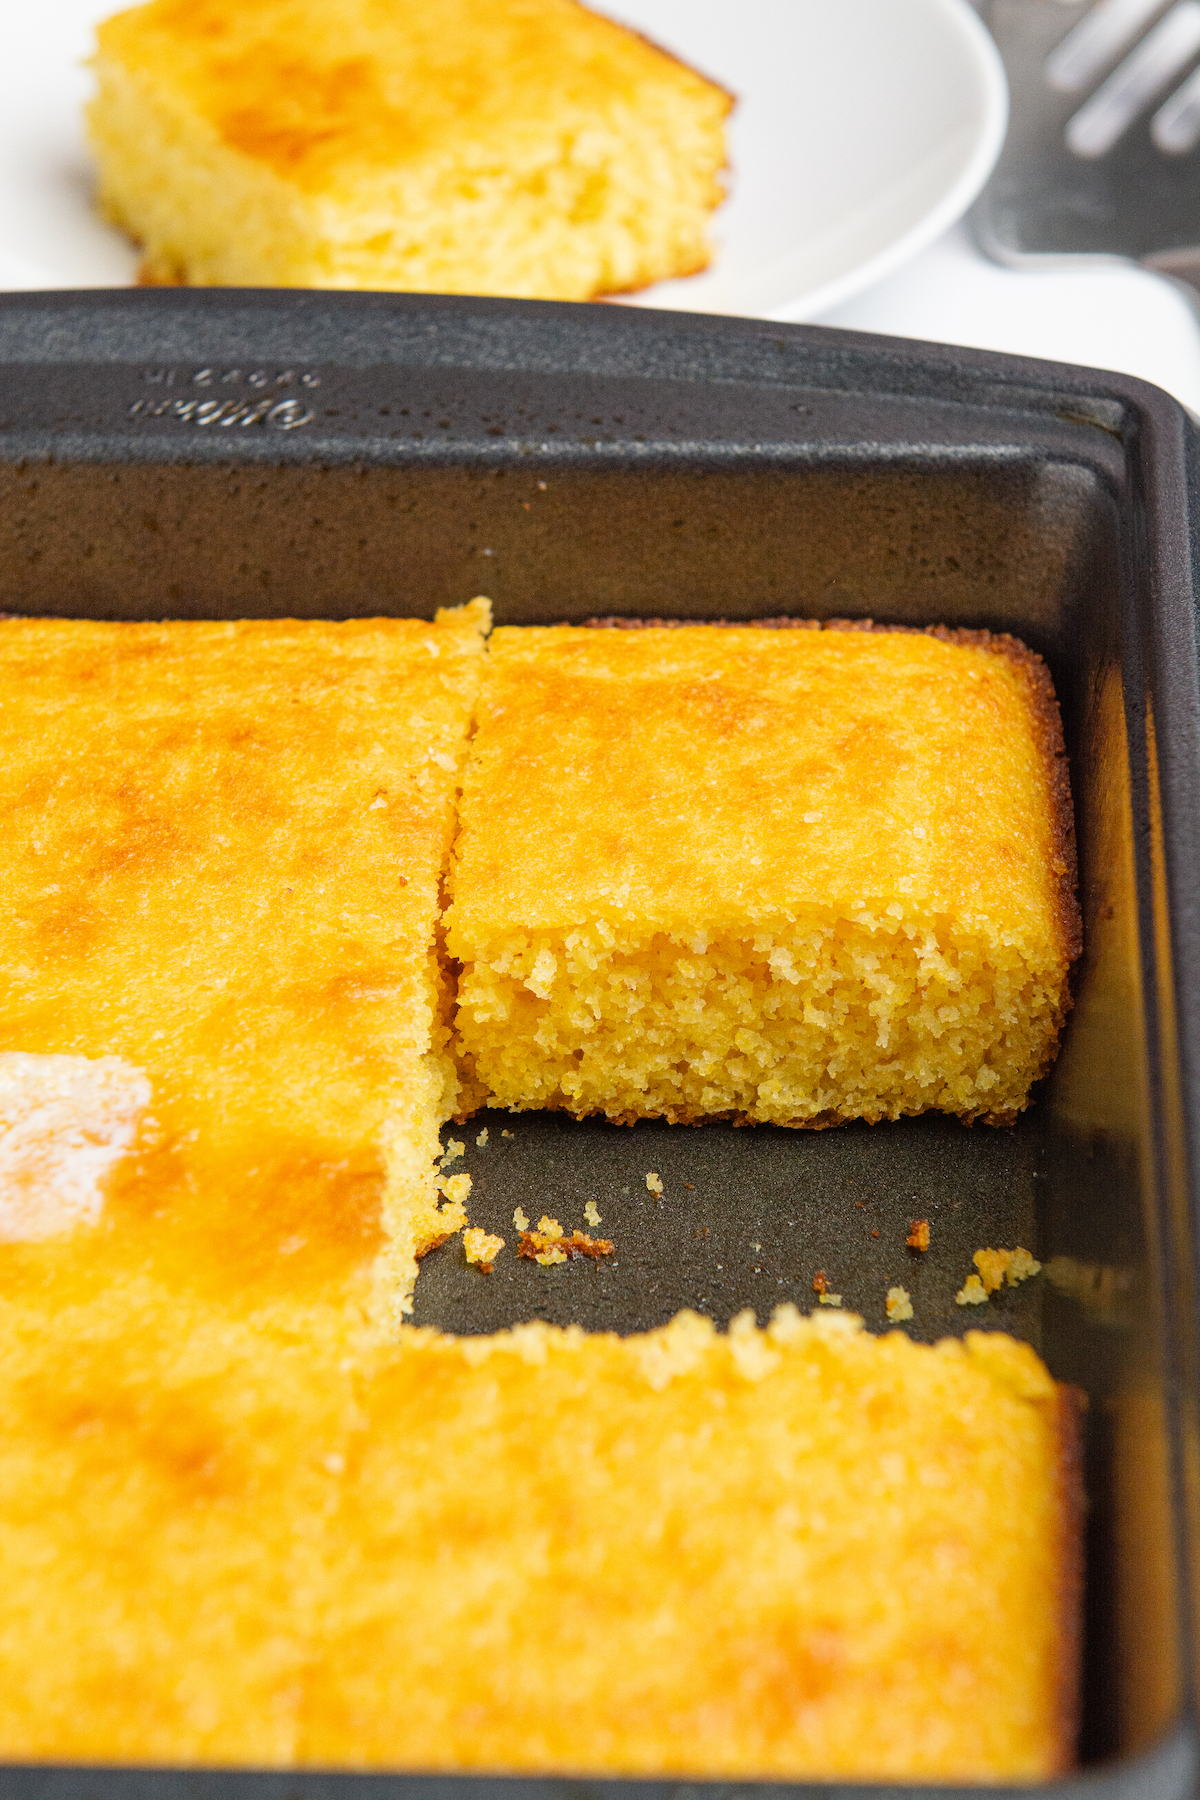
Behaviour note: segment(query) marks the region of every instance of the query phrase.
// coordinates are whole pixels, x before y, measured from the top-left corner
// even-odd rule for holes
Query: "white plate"
[[[611,0],[601,7],[709,73],[739,97],[731,126],[731,191],[714,224],[719,253],[710,271],[686,281],[665,283],[636,297],[637,304],[795,319],[811,317],[881,278],[934,239],[968,207],[991,171],[1003,139],[1008,108],[1003,71],[992,41],[966,0]],[[135,255],[91,210],[88,158],[80,126],[93,24],[118,6],[111,0],[0,0],[5,55],[0,60],[0,289],[113,286],[133,280]]]

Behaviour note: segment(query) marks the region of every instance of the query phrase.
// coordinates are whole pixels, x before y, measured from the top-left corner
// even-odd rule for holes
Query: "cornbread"
[[[1013,1119],[1052,1060],[1069,1001],[1068,970],[1078,948],[1072,821],[1057,708],[1043,663],[1010,638],[979,633],[698,627],[498,629],[492,637],[460,812],[446,941],[462,966],[455,1031],[472,1089],[495,1105],[688,1122],[713,1116],[810,1126],[939,1110],[999,1123]]]
[[[466,1223],[465,1139],[438,1146],[438,1127],[487,1093],[486,1059],[470,1049],[455,1070],[439,908],[481,669],[484,602],[436,620],[124,626],[0,621],[0,801],[6,817],[0,1061],[0,1542],[0,1758],[107,1762],[790,1778],[1038,1780],[1071,1765],[1078,1670],[1079,1502],[1074,1403],[1028,1348],[991,1332],[932,1347],[866,1335],[818,1270],[814,1318],[782,1306],[765,1332],[744,1312],[724,1335],[693,1313],[637,1338],[534,1326],[463,1340],[402,1325],[420,1253]],[[1001,932],[987,880],[948,912],[933,903],[961,866],[952,829],[966,778],[925,810],[934,851],[910,913],[885,911],[899,880],[832,915],[787,888],[781,858],[745,900],[767,827],[740,844],[735,906],[717,882],[733,807],[712,838],[658,807],[659,872],[672,905],[694,892],[713,948],[711,993],[683,1010],[668,979],[646,1009],[653,1055],[664,1017],[693,1032],[706,998],[729,1030],[731,942],[790,989],[803,930],[969,972],[976,1011],[1003,992],[1001,947],[1037,948],[1038,891],[1018,861]],[[656,633],[684,658],[646,732],[678,795],[705,755],[758,820],[789,830],[784,776],[738,748],[801,709],[798,692],[894,692],[933,717],[969,712],[960,740],[1002,735],[1011,798],[992,861],[1033,815],[1038,758],[1011,727],[1028,665],[988,643],[906,639],[934,661],[805,667],[762,661],[748,688],[693,654],[683,631]],[[470,781],[453,919],[507,791],[539,775],[529,757],[542,663],[512,661],[505,641],[562,635],[501,633]],[[612,851],[624,899],[597,911],[593,937],[618,957],[590,971],[619,989],[651,885],[635,864],[651,841],[636,820]],[[614,1243],[515,1207],[518,1267],[611,1256]],[[663,693],[661,659],[615,700],[591,664],[573,689],[599,738],[630,708]],[[560,738],[556,825],[602,764],[585,734]],[[533,984],[555,995],[555,949],[507,901]],[[743,676],[739,643],[825,642],[839,634],[706,632]],[[966,650],[983,673],[939,711],[944,653]],[[1037,1268],[1024,1251],[979,1251],[984,1277],[1014,1281]],[[489,1274],[505,1240],[477,1226],[463,1231],[463,1257]],[[869,816],[858,866],[896,874],[878,818]],[[569,633],[620,658],[641,634]],[[785,1009],[744,981],[769,1034]],[[545,832],[518,845],[547,884]],[[610,813],[581,813],[604,861]],[[1028,977],[1003,1044],[1028,1032]],[[812,732],[795,753],[810,785],[821,746]],[[630,1086],[638,1038],[618,1009]],[[913,1316],[907,1292],[890,1289],[888,1319]],[[697,717],[704,726],[687,769],[680,745]],[[649,1169],[645,1190],[670,1208],[663,1176]],[[518,1056],[557,1043],[540,1025]],[[495,749],[510,706],[518,734]]]
[[[1061,1772],[1071,1761],[1075,1710],[1079,1498],[1072,1402],[1028,1348],[990,1332],[931,1348],[866,1334],[844,1313],[805,1320],[785,1306],[763,1333],[743,1314],[724,1336],[692,1313],[640,1338],[527,1325],[491,1338],[456,1339],[404,1327],[397,1342],[347,1359],[303,1339],[264,1332],[146,1282],[143,1329],[134,1343],[109,1296],[70,1310],[48,1343],[40,1308],[3,1296],[0,1359],[7,1423],[0,1445],[0,1554],[7,1600],[0,1635],[0,1755],[21,1758],[434,1769],[1030,1780]]]
[[[646,1336],[625,1338],[532,1324],[489,1339],[408,1331],[364,1394],[362,1436],[344,1483],[317,1645],[304,1687],[301,1760],[318,1765],[439,1770],[795,1778],[1041,1780],[1065,1769],[1073,1756],[1078,1606],[1078,1485],[1072,1394],[1056,1387],[1032,1350],[998,1333],[920,1347],[900,1333],[874,1339],[845,1313],[805,1319],[784,1306],[764,1333],[743,1313],[725,1336],[691,1313]]]
[[[914,1316],[910,1293],[902,1285],[894,1285],[888,1288],[885,1300],[886,1315],[890,1323],[898,1324],[911,1320]]]
[[[615,1246],[611,1240],[596,1238],[577,1229],[567,1234],[557,1219],[542,1216],[535,1229],[521,1229],[517,1256],[548,1266],[587,1257],[594,1261],[613,1253]]]
[[[479,1228],[468,1228],[463,1233],[464,1254],[467,1262],[480,1267],[484,1274],[491,1273],[497,1256],[505,1247],[505,1240],[497,1234],[488,1233]]]
[[[0,1629],[0,1758],[161,1763],[290,1764],[296,1757],[303,1682],[327,1572],[328,1542],[354,1410],[354,1376],[343,1369],[345,1343],[326,1330],[304,1284],[285,1318],[278,1306],[247,1319],[177,1279],[145,1272],[112,1280],[113,1248],[94,1231],[81,1233],[96,1257],[91,1281],[80,1266],[73,1281],[12,1293],[8,1249],[0,1301],[0,1569],[5,1597]],[[227,1211],[213,1195],[216,1224],[225,1225]],[[246,1276],[262,1290],[262,1274],[252,1261]],[[276,1259],[293,1271],[304,1253]]]
[[[1013,1250],[985,1248],[975,1251],[973,1258],[978,1273],[969,1275],[955,1298],[958,1305],[982,1304],[1005,1284],[1014,1287],[1041,1272],[1042,1264],[1025,1249],[1019,1246]]]
[[[467,1176],[438,1178],[438,1127],[459,1104],[437,940],[439,894],[487,614],[480,602],[429,624],[413,621],[126,624],[11,619],[0,622],[0,806],[5,907],[0,922],[0,1170],[8,1168],[10,1190],[0,1205],[1,1288],[12,1297],[40,1291],[55,1314],[109,1284],[154,1279],[243,1311],[305,1304],[406,1308],[419,1254],[462,1223]]]
[[[111,18],[98,32],[98,93],[88,112],[103,212],[145,246],[144,279],[170,283],[384,289],[580,300],[698,271],[709,262],[708,217],[721,198],[727,93],[642,38],[567,0],[233,0],[155,0]]]

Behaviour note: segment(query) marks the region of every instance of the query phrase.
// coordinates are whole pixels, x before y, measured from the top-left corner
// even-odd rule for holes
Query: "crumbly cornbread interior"
[[[461,964],[456,1032],[474,1090],[502,1106],[691,1121],[718,1114],[788,1125],[888,1119],[933,1108],[1001,1123],[1018,1113],[1051,1060],[1069,1001],[1068,970],[1077,949],[1073,848],[1057,712],[1042,665],[1010,640],[967,634],[694,627],[609,630],[569,627],[498,629],[491,638],[451,875],[447,944]]]
[[[408,1306],[418,1253],[462,1223],[461,1207],[444,1215],[437,1187],[438,1128],[459,1104],[437,940],[441,883],[481,657],[485,602],[424,621],[121,624],[15,619],[0,622],[0,812],[5,820],[5,905],[0,921],[0,1104],[37,1122],[47,1073],[106,1064],[144,1087],[134,1138],[106,1176],[104,1214],[94,1232],[0,1245],[7,1295],[52,1287],[60,1307],[143,1274],[251,1313],[336,1305],[380,1315]],[[104,1121],[80,1115],[75,1130],[95,1139]],[[1,1217],[0,1238],[25,1233]]]
[[[210,0],[152,0],[101,25],[89,129],[98,164],[100,208],[144,246],[146,276],[159,282],[383,289],[582,299],[692,273],[709,262],[708,220],[720,199],[728,94],[640,37],[568,0]]]

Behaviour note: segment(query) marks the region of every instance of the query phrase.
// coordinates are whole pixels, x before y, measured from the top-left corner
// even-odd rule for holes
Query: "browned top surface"
[[[974,634],[682,627],[600,632],[566,626],[494,632],[462,813],[450,929],[459,954],[502,934],[505,921],[560,930],[590,917],[678,930],[785,922],[799,907],[832,906],[853,916],[949,917],[967,927],[1008,932],[1062,973],[1078,946],[1069,804],[1057,712],[1043,664],[1013,640]]]

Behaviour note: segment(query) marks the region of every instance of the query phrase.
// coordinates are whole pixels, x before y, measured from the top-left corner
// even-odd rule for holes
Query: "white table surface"
[[[1074,258],[1016,270],[994,264],[977,249],[966,225],[959,225],[899,271],[855,299],[821,315],[819,323],[1066,361],[1128,373],[1166,389],[1200,415],[1200,315],[1181,286],[1130,264],[1103,258]]]

